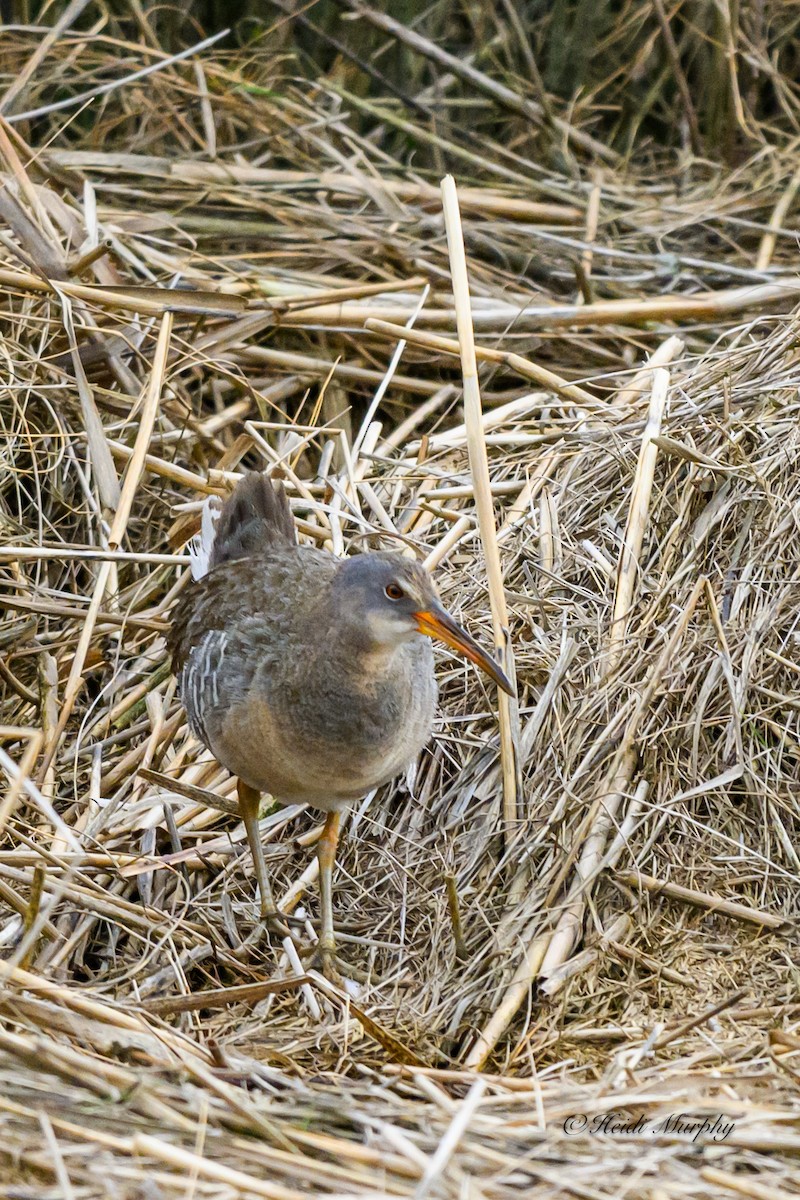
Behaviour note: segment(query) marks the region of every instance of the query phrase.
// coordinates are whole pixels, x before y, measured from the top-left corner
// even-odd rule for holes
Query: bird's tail
[[[231,495],[222,504],[217,497],[209,497],[204,506],[200,533],[190,544],[192,578],[198,579],[223,562],[246,558],[271,546],[290,546],[296,544],[296,532],[286,493],[280,483],[274,483],[264,473],[250,472],[239,482]]]

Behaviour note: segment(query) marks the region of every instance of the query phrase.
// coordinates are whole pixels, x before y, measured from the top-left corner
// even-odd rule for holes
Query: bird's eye
[[[401,586],[395,582],[392,582],[387,585],[385,589],[385,594],[390,600],[397,601],[403,598],[405,594]]]

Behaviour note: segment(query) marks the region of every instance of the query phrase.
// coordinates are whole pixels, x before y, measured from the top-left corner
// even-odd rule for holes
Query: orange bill
[[[428,609],[419,611],[414,614],[419,632],[432,638],[437,638],[475,664],[496,682],[501,689],[510,695],[514,694],[511,684],[499,665],[442,607],[437,605]]]

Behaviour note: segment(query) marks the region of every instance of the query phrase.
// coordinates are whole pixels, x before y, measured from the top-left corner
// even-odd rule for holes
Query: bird
[[[309,544],[299,544],[288,498],[281,482],[262,472],[249,471],[222,504],[205,502],[200,535],[190,547],[192,578],[172,611],[168,643],[191,733],[237,778],[238,803],[254,864],[260,902],[260,926],[286,937],[288,920],[277,909],[266,868],[257,819],[262,792],[283,805],[304,803],[327,814],[318,846],[320,906],[320,928],[311,964],[331,979],[339,979],[333,917],[332,883],[342,811],[414,764],[430,737],[438,698],[431,639],[435,637],[473,662],[510,695],[513,688],[500,666],[443,608],[430,573],[419,563],[397,552],[369,551],[343,558]]]

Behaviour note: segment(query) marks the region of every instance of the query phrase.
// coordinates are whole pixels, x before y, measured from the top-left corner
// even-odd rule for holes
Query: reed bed
[[[478,155],[467,132],[435,133],[419,109],[349,91],[335,69],[304,79],[285,32],[233,53],[212,40],[187,57],[117,28],[80,32],[78,3],[49,32],[17,26],[0,43],[6,97],[0,101],[0,321],[0,697],[0,1182],[12,1197],[369,1196],[789,1197],[800,1194],[797,953],[800,729],[798,642],[800,473],[796,151],[788,83],[782,125],[733,167],[649,147],[639,163],[621,162],[612,129],[560,107],[543,132],[560,152],[534,164],[523,141]],[[189,734],[164,640],[204,501],[254,467],[283,477],[302,537],[340,553],[403,548],[434,568],[444,602],[515,671],[518,701],[504,705],[471,667],[440,653],[441,708],[434,739],[412,774],[356,806],[346,824],[334,891],[342,950],[367,980],[347,992],[302,969],[284,945],[254,945],[255,886],[232,780]],[[261,830],[279,901],[314,937],[317,815],[264,802]],[[526,117],[525,106],[472,80],[497,131]],[[409,44],[374,13],[381,35]]]

